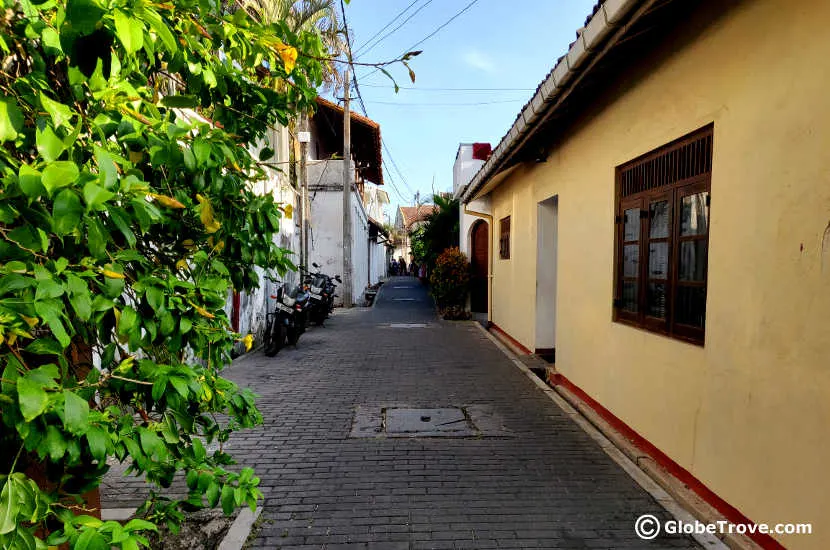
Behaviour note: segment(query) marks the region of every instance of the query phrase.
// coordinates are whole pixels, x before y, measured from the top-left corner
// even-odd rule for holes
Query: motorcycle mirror
[[[313,267],[318,268],[320,267],[316,262],[312,262]]]
[[[337,275],[334,277],[337,281],[342,283],[342,281],[339,275]]]

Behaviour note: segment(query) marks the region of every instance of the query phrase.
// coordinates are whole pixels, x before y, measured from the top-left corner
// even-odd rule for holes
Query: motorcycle
[[[332,277],[320,272],[320,266],[315,263],[311,264],[318,270],[314,273],[306,271],[305,284],[309,293],[311,305],[308,312],[310,321],[314,322],[318,326],[322,325],[332,311],[333,311],[336,286],[333,281],[342,282],[338,274]]]
[[[275,310],[266,314],[266,327],[264,341],[264,354],[269,357],[275,356],[286,343],[296,345],[301,334],[305,331],[307,320],[307,308],[309,304],[309,293],[305,291],[301,285],[291,286],[287,283],[283,283],[278,289],[276,295],[270,295],[275,301]]]

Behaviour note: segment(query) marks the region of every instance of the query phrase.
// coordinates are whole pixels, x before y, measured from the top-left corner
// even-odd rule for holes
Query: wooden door
[[[475,312],[487,312],[488,300],[488,280],[489,258],[489,234],[487,222],[480,220],[475,223],[472,229],[471,238],[471,264],[472,268],[471,285],[471,310]]]

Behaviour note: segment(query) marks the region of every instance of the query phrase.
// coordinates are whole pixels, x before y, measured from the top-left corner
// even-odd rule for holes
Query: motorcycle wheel
[[[298,342],[300,336],[302,332],[299,328],[295,327],[288,327],[287,332],[287,340],[288,344],[296,346]]]
[[[286,328],[282,320],[278,318],[273,324],[271,335],[269,340],[266,344],[264,351],[264,354],[269,357],[275,356],[283,346],[286,339]]]

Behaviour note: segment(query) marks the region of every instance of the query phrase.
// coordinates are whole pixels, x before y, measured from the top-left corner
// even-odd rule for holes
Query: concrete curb
[[[535,374],[500,340],[477,322],[473,322],[499,349],[509,359],[550,399],[592,438],[609,457],[613,460],[660,505],[676,519],[685,523],[693,523],[696,519],[706,523],[724,518],[678,480],[662,469],[650,458],[637,449],[603,420],[588,406],[564,388],[553,388]],[[712,534],[704,533],[690,535],[704,548],[711,550],[723,550],[727,548],[753,550],[761,548],[747,537],[724,535],[722,540]]]
[[[245,544],[254,524],[262,513],[262,506],[258,506],[255,512],[251,512],[250,508],[246,507],[240,510],[218,547],[217,550],[242,550]],[[110,520],[124,522],[128,520],[132,517],[136,510],[135,508],[111,508],[101,510],[102,520],[106,521]]]
[[[241,550],[244,546],[252,530],[253,525],[262,513],[262,506],[259,506],[254,513],[248,508],[243,508],[237,516],[227,533],[218,547],[218,550]]]

